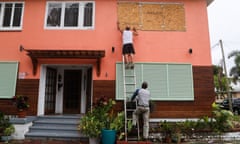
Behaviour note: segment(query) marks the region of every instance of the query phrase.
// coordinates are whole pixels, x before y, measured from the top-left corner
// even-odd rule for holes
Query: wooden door
[[[81,91],[82,75],[82,71],[80,70],[65,70],[64,73],[64,85],[63,108],[63,113],[70,114],[76,114],[80,113]]]

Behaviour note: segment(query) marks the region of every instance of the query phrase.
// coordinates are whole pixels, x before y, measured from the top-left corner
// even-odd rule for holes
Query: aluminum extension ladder
[[[136,124],[137,132],[137,138],[131,138],[128,136],[129,130],[128,132],[129,127],[128,123],[133,120],[132,117],[132,115],[137,106],[137,102],[134,102],[134,107],[128,106],[128,104],[132,103],[131,100],[131,98],[136,89],[136,79],[135,68],[131,69],[131,68],[126,69],[125,64],[126,66],[124,57],[123,55],[123,62],[122,67],[123,71],[123,75],[124,93],[124,105],[125,123],[125,141],[132,140],[139,140],[140,138],[139,127],[139,123],[137,119],[137,126]]]

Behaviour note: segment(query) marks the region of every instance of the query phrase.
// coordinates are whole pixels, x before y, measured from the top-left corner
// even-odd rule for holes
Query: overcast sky
[[[224,52],[225,54],[226,64],[228,68],[228,75],[229,73],[229,68],[232,67],[233,63],[233,59],[228,59],[227,57],[229,53],[233,50],[240,50],[240,0],[214,0],[214,2],[207,8],[208,10],[209,32],[210,31],[211,50],[212,56],[212,63],[216,65],[220,65],[220,64],[222,57],[221,49],[219,43],[220,38],[223,42]]]

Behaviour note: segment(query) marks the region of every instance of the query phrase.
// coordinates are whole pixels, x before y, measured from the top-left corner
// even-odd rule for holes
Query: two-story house
[[[0,72],[0,111],[9,114],[16,114],[17,110],[12,103],[11,98],[16,95],[25,95],[29,97],[30,107],[27,115],[70,114],[76,114],[85,113],[97,98],[103,96],[116,99],[121,107],[123,97],[122,84],[122,49],[121,34],[117,28],[117,21],[123,29],[126,24],[137,28],[139,34],[134,40],[136,53],[134,59],[138,88],[143,80],[148,82],[155,108],[151,114],[151,118],[195,118],[211,114],[211,105],[214,100],[214,92],[207,13],[207,7],[213,0],[125,0],[53,0],[0,0]]]

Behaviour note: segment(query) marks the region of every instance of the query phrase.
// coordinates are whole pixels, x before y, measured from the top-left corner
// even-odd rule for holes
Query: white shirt
[[[126,44],[133,43],[133,32],[129,30],[124,30],[123,33],[123,44]]]

